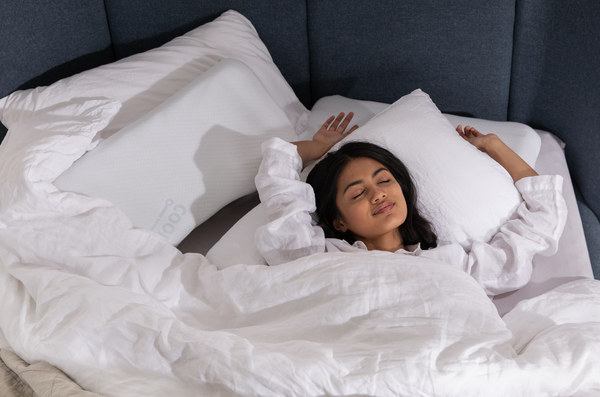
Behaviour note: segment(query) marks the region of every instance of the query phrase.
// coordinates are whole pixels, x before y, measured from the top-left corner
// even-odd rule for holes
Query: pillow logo
[[[151,228],[152,231],[155,231],[162,236],[168,239],[172,233],[176,230],[176,225],[180,222],[187,211],[183,205],[179,204],[173,205],[176,203],[171,199],[167,199],[163,208],[157,217]],[[159,224],[161,224],[159,229],[155,230]]]

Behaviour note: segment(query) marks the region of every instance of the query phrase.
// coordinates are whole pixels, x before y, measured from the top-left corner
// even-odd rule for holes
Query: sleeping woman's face
[[[407,211],[407,206],[401,187],[387,168],[375,160],[365,157],[359,157],[352,160],[344,167],[339,176],[337,188],[336,205],[341,216],[333,222],[336,229],[343,232],[349,230],[355,235],[357,240],[363,241],[369,249],[381,249],[382,242],[388,245],[393,241],[397,241],[400,249],[402,241],[398,227],[406,221]]]

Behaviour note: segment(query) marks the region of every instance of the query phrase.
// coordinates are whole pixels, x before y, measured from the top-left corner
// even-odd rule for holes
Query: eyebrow
[[[347,190],[351,187],[365,182],[362,180],[358,180],[353,182],[352,182],[347,185],[342,194],[345,194]],[[378,169],[372,174],[372,178],[375,178],[376,175],[382,171],[386,171],[388,170],[384,167],[382,167]]]

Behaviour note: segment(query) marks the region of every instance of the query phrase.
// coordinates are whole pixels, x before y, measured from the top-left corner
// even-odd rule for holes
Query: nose
[[[372,202],[374,203],[378,203],[384,199],[386,198],[386,194],[383,190],[379,189],[375,189],[373,196]]]

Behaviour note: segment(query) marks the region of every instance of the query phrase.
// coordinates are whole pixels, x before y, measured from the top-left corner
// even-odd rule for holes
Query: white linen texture
[[[600,284],[593,280],[578,280],[530,301],[522,302],[503,320],[478,284],[464,272],[428,259],[377,252],[335,253],[315,255],[275,267],[238,265],[219,271],[200,254],[182,254],[157,233],[133,228],[126,215],[106,200],[58,191],[51,182],[94,143],[94,137],[118,111],[118,102],[94,100],[77,105],[80,110],[67,109],[68,118],[58,108],[12,126],[0,150],[0,271],[0,327],[12,349],[27,362],[44,361],[58,367],[85,389],[108,396],[218,395],[223,396],[417,395],[424,396],[535,396],[554,395],[587,396],[600,392]]]

